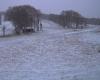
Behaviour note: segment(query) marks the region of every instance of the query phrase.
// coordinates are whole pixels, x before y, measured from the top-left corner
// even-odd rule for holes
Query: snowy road
[[[52,22],[48,21],[43,21],[43,24],[44,28],[43,32],[34,33],[32,34],[13,37],[7,38],[1,38],[0,41],[0,80],[99,80],[100,78],[100,52],[99,54],[97,50],[100,49],[100,45],[99,44],[91,43],[88,42],[88,36],[83,33],[85,32],[83,32],[79,34],[74,33],[66,34],[70,32],[70,30],[65,30],[58,25]],[[86,38],[84,41],[83,38]]]

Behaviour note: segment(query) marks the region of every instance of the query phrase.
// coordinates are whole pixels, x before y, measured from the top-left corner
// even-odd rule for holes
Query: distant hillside
[[[89,24],[100,25],[100,18],[87,18],[87,23]]]
[[[86,20],[87,24],[98,25],[100,25],[100,18],[86,18]],[[42,18],[45,19],[49,19],[51,16],[48,14],[42,14]]]

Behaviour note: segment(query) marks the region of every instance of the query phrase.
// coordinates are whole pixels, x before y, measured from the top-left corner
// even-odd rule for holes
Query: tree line
[[[37,9],[32,6],[28,5],[23,5],[19,6],[9,7],[7,11],[5,13],[1,13],[5,15],[5,20],[10,21],[13,23],[15,30],[16,34],[18,34],[30,32],[34,32],[42,30],[42,26],[41,19],[47,19],[52,21],[60,25],[64,28],[75,28],[75,29],[79,28],[83,28],[88,24],[93,24],[91,23],[95,24],[93,23],[98,24],[100,24],[100,19],[90,19],[86,18],[79,13],[75,11],[71,10],[62,11],[60,14],[47,14],[41,13],[41,11]],[[5,26],[3,29],[4,33],[5,31]],[[1,23],[1,19],[0,20],[0,25]],[[0,17],[1,18],[1,15]]]
[[[59,24],[65,28],[67,27],[70,28],[84,28],[82,27],[87,25],[87,21],[85,17],[84,17],[80,14],[77,12],[70,10],[68,11],[62,11],[60,15],[55,14],[51,14],[49,15],[49,19]]]

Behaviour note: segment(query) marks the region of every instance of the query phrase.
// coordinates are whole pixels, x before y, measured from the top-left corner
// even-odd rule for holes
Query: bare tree
[[[28,5],[24,5],[22,6],[16,6],[8,9],[6,13],[6,19],[7,19],[13,22],[13,25],[14,23],[16,33],[19,34],[22,32],[27,32],[27,29],[30,28],[31,28],[31,30],[36,28],[37,27],[39,26],[37,25],[38,21],[39,17],[38,19],[39,16],[38,11],[33,7]]]

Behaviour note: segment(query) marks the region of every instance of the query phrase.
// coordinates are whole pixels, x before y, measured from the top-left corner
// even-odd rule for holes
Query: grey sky
[[[0,11],[4,11],[5,10],[10,6],[18,5],[29,4],[33,6],[38,9],[39,9],[43,12],[48,13],[59,13],[63,10],[74,10],[80,12],[83,16],[90,17],[99,17],[100,19],[100,9],[99,11],[100,4],[100,0],[0,0]]]

